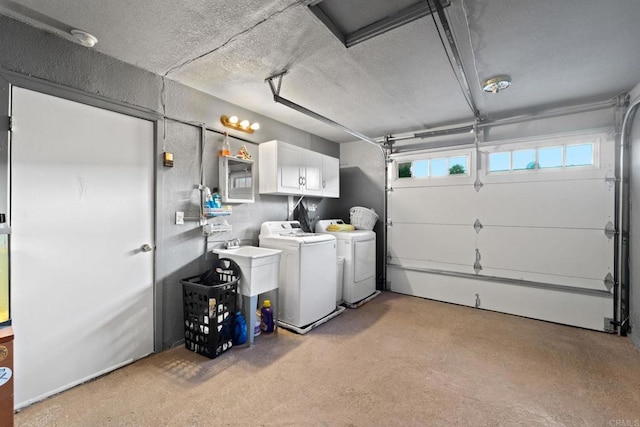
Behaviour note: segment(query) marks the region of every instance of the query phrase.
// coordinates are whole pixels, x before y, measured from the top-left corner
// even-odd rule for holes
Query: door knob
[[[154,249],[153,245],[147,244],[143,244],[140,248],[141,251],[144,252],[149,252],[153,250]]]

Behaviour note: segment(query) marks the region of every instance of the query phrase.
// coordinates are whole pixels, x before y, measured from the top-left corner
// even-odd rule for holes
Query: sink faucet
[[[233,239],[226,242],[226,248],[229,249],[236,248],[240,247],[240,240],[238,239]]]

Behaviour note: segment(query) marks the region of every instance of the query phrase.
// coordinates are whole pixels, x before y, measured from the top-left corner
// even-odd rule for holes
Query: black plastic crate
[[[196,276],[181,280],[183,291],[185,333],[185,346],[188,350],[196,352],[213,359],[231,348],[234,334],[237,293],[237,286],[239,278],[239,268],[232,260],[220,259],[214,265],[212,269],[200,276]]]

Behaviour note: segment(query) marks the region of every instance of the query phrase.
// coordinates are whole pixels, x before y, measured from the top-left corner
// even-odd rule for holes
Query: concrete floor
[[[16,426],[89,426],[112,425],[147,426],[358,425],[449,425],[640,426],[640,353],[627,338],[385,292],[369,304],[346,312],[304,336],[282,330],[276,335],[258,337],[254,348],[237,348],[212,361],[180,347],[151,356],[98,379],[33,405],[16,415]]]

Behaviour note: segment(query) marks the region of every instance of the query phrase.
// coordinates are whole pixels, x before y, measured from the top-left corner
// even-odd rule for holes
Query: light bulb
[[[250,126],[250,122],[249,121],[245,119],[246,120],[242,120],[239,125],[244,128],[248,128]]]
[[[258,130],[260,129],[260,124],[258,122],[254,122],[256,123],[251,124],[250,129],[255,130],[253,131]]]
[[[234,124],[238,123],[239,120],[237,116],[231,116],[232,117],[229,117],[228,121],[230,122],[228,123]]]
[[[91,34],[79,29],[72,29],[70,32],[79,42],[82,45],[86,47],[92,47],[99,41],[96,37]]]
[[[501,91],[510,87],[511,85],[511,78],[507,76],[497,76],[499,77],[494,77],[485,81],[483,85],[483,90],[488,93],[496,94]]]

